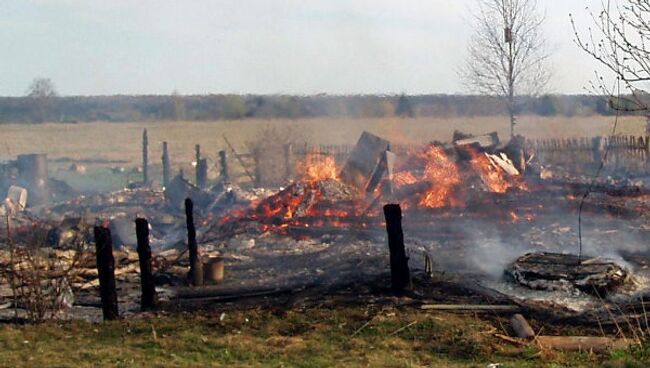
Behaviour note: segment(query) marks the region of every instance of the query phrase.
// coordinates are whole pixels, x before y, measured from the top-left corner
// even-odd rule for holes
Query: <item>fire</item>
[[[393,178],[393,182],[397,188],[403,187],[403,186],[417,183],[418,179],[411,172],[407,171],[402,171],[395,174],[394,174]]]
[[[483,182],[487,187],[489,191],[496,193],[504,193],[513,188],[517,188],[521,190],[529,190],[518,174],[515,176],[508,176],[504,170],[496,164],[485,154],[474,150],[470,150],[471,160],[470,162],[475,171],[478,172]]]
[[[461,205],[461,202],[453,196],[454,187],[462,182],[458,168],[441,147],[432,145],[420,156],[425,160],[426,164],[423,175],[423,179],[433,184],[421,199],[419,204],[424,207],[431,208],[440,208],[448,205],[455,206]]]
[[[328,179],[338,180],[338,172],[336,162],[333,156],[320,155],[317,151],[312,153],[308,154],[304,161],[298,165],[299,170],[302,174],[302,179],[307,182],[313,183]]]
[[[487,187],[489,191],[497,193],[504,193],[513,185],[504,177],[504,172],[494,165],[492,163],[486,155],[473,150],[469,150],[472,157],[470,162],[472,166],[479,174],[483,182]]]

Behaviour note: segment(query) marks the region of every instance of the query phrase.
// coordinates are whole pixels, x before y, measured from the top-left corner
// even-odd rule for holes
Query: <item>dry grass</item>
[[[158,163],[161,152],[161,141],[169,141],[172,158],[175,162],[191,162],[194,157],[194,145],[200,143],[206,156],[215,159],[217,151],[226,148],[222,135],[226,134],[233,144],[239,149],[245,150],[246,144],[265,127],[270,126],[300,132],[307,141],[318,144],[353,144],[364,129],[385,137],[397,143],[421,143],[433,140],[448,141],[455,129],[477,134],[497,130],[502,137],[507,137],[509,130],[507,119],[503,117],[481,117],[477,118],[429,118],[407,119],[394,118],[372,119],[310,119],[288,120],[249,120],[206,122],[105,123],[23,125],[19,124],[0,125],[0,157],[32,152],[46,152],[52,157],[93,158],[128,160],[138,164],[141,156],[140,147],[142,129],[147,128],[149,133],[151,163]],[[614,118],[602,116],[570,118],[559,117],[547,118],[533,116],[521,116],[519,132],[531,138],[590,136],[608,134]],[[643,117],[625,117],[620,120],[619,131],[623,134],[644,134],[645,122]]]

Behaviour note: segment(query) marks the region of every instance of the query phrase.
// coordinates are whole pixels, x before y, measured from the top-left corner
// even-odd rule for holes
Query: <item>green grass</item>
[[[222,321],[219,313],[155,316],[98,324],[79,322],[50,322],[40,325],[0,325],[0,367],[45,366],[68,367],[107,366],[189,367],[200,366],[226,366],[317,367],[346,366],[417,367],[424,366],[447,367],[485,367],[490,363],[501,363],[505,367],[590,367],[602,365],[612,367],[641,367],[650,364],[648,349],[615,352],[610,356],[598,356],[591,354],[565,354],[542,352],[533,347],[515,347],[493,337],[490,333],[494,328],[491,322],[473,317],[391,309],[370,313],[363,307],[332,309],[315,309],[279,313],[263,310],[228,312]]]

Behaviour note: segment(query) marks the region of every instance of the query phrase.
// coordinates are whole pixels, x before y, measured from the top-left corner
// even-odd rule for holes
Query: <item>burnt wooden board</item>
[[[363,132],[359,140],[350,155],[340,174],[341,181],[349,185],[351,185],[361,190],[365,190],[370,180],[372,175],[380,161],[384,152],[389,150],[390,143],[386,140],[367,132]]]

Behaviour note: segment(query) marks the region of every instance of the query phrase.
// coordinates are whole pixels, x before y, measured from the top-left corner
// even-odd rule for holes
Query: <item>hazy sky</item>
[[[466,12],[476,0],[134,0],[0,0],[0,95],[23,95],[32,79],[37,76],[49,77],[54,81],[60,93],[65,95],[106,94],[167,94],[176,89],[183,94],[222,93],[286,93],[290,94],[405,93],[413,94],[466,92],[456,74],[457,66],[463,62],[470,31]],[[600,0],[538,0],[547,15],[546,32],[554,53],[552,59],[554,74],[552,90],[559,93],[580,93],[592,77],[596,64],[574,46],[568,14],[573,12],[586,30],[585,6],[598,4]]]

